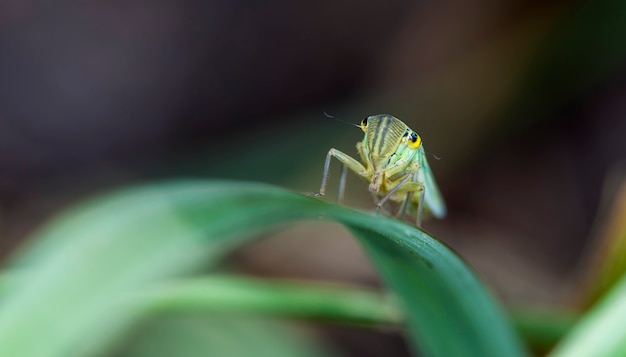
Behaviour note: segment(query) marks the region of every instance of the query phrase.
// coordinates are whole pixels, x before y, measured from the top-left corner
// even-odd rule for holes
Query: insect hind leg
[[[421,227],[421,225],[423,217],[423,208],[424,204],[425,190],[423,186],[419,193],[418,203],[417,206],[417,210],[416,225],[417,227]]]
[[[396,218],[403,218],[406,214],[410,206],[410,205],[412,198],[413,192],[407,192],[406,196],[396,214]]]

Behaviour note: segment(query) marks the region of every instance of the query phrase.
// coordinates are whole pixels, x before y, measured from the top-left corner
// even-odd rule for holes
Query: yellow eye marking
[[[367,125],[368,121],[368,117],[366,117],[361,121],[360,126],[360,127],[365,133]]]
[[[419,148],[419,147],[421,144],[421,138],[418,134],[414,132],[410,132],[410,133],[407,138],[407,146],[408,144],[409,148],[414,149]]]

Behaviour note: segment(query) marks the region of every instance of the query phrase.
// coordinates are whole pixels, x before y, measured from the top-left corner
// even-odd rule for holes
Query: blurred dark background
[[[161,179],[197,177],[266,181],[298,191],[317,191],[324,157],[330,146],[356,155],[354,145],[363,135],[352,127],[325,118],[323,111],[355,123],[368,114],[388,113],[398,117],[422,135],[427,151],[441,158],[429,160],[451,211],[446,220],[426,222],[425,228],[457,250],[506,302],[530,304],[564,304],[569,302],[578,271],[603,217],[599,212],[611,203],[611,177],[620,177],[626,148],[626,5],[623,1],[505,1],[483,0],[438,2],[390,1],[292,1],[262,2],[234,1],[39,1],[7,0],[0,2],[0,247],[4,258],[47,219],[72,203],[113,188]],[[235,264],[255,274],[324,279],[376,284],[377,278],[357,246],[342,229],[329,223],[313,230],[300,225],[236,254]],[[365,184],[351,177],[347,204],[369,210],[372,206]]]

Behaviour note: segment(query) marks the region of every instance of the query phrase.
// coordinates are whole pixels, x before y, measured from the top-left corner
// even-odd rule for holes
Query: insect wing
[[[425,203],[435,218],[441,218],[445,217],[447,210],[445,203],[437,185],[427,160],[425,152],[422,145],[418,154],[421,167],[424,176],[425,194]]]

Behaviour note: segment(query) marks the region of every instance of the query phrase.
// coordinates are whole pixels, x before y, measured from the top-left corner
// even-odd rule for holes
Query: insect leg
[[[420,191],[419,194],[416,223],[417,227],[421,227],[422,217],[423,213],[423,206],[425,194],[425,190],[423,186],[422,186]]]
[[[420,174],[419,165],[413,171],[413,177],[411,182],[406,184],[403,190],[405,190],[409,193],[413,195],[410,199],[412,201],[417,198],[417,209],[416,226],[421,228],[421,224],[423,216],[423,211],[425,195],[426,188],[422,182],[420,182]],[[420,164],[416,161],[416,165]]]
[[[401,207],[401,211],[408,209],[408,201],[415,199],[415,195],[416,191],[419,194],[417,204],[417,217],[416,226],[421,227],[423,207],[425,191],[425,187],[422,183],[413,181],[409,182],[405,182],[409,179],[405,177],[402,181],[391,190],[383,197],[379,203],[389,198],[393,193],[398,192],[407,192],[407,201],[403,202],[403,206],[407,205],[406,209]],[[413,195],[410,200],[408,199],[409,195]],[[407,177],[411,177],[411,175],[407,175]]]
[[[413,192],[417,191],[419,196],[418,195],[417,210],[416,225],[419,229],[421,226],[423,215],[423,209],[424,205],[426,188],[423,183],[418,182],[419,179],[420,171],[416,170],[414,173],[412,182],[420,186],[415,190]],[[415,195],[412,197],[415,198]]]
[[[377,207],[377,213],[380,214],[380,211],[383,210],[387,213],[390,214],[392,213],[390,208],[387,205],[386,207],[386,202],[382,204],[380,208]],[[380,201],[380,197],[375,193],[371,193],[372,198],[375,204],[378,205],[378,204]]]
[[[406,213],[410,204],[412,197],[413,192],[407,192],[405,199],[403,201],[401,206],[396,214],[397,219],[398,218],[403,218]]]
[[[367,156],[363,147],[363,143],[361,142],[357,142],[356,147],[357,151],[359,154],[362,163],[363,162],[367,162]]]
[[[322,180],[319,192],[321,196],[325,195],[329,173],[330,163],[332,157],[334,157],[343,164],[344,168],[342,171],[342,176],[340,179],[340,184],[339,191],[342,198],[345,187],[345,177],[344,173],[347,173],[347,169],[350,169],[358,175],[365,177],[367,172],[364,166],[356,160],[350,156],[338,150],[331,148],[328,153],[325,161],[324,166]]]
[[[379,211],[382,205],[396,192],[411,178],[411,175],[406,175],[399,183],[390,190],[389,190],[385,196],[383,196],[377,204],[377,211]]]
[[[348,167],[344,164],[342,164],[342,166],[339,183],[338,192],[338,203],[343,203],[344,197],[347,172]]]
[[[390,175],[388,179],[393,182],[399,180],[406,181],[406,176],[410,176],[414,170],[407,170],[399,171],[399,167],[405,166],[405,161],[401,159],[396,162],[396,164],[401,163],[398,165],[394,165],[388,169]],[[402,218],[406,213],[410,205],[412,197],[410,190],[406,195],[395,215],[396,218]],[[401,181],[399,185],[403,183]]]

